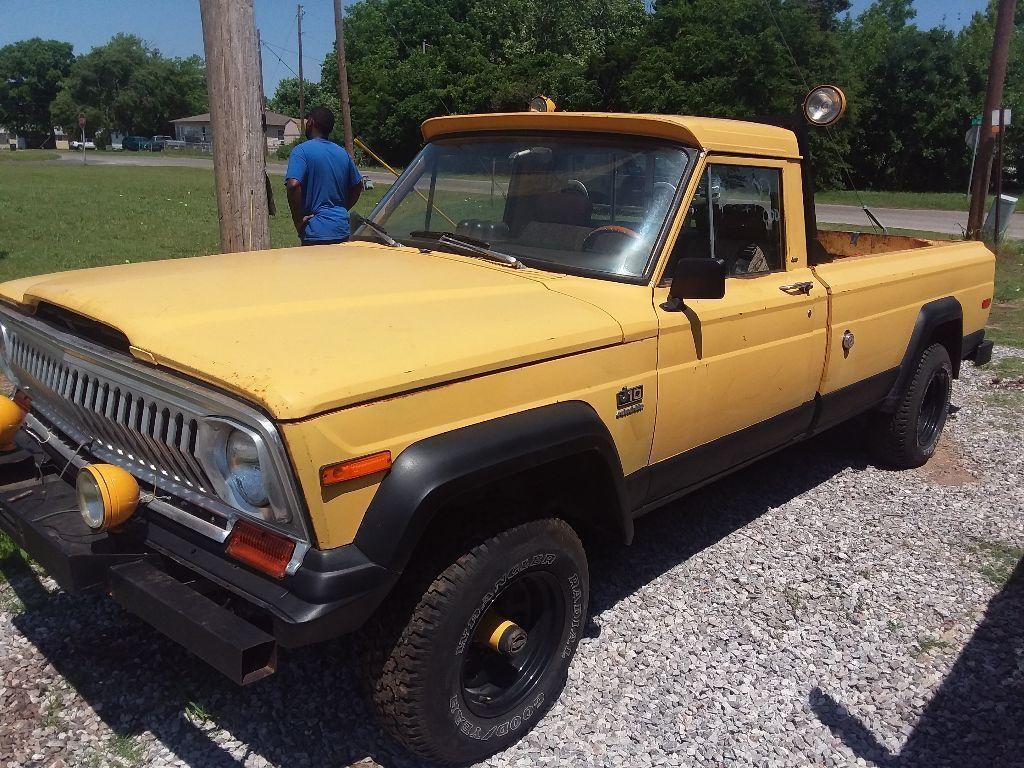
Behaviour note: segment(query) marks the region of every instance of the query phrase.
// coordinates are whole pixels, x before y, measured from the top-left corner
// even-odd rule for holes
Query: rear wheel
[[[882,463],[897,468],[910,468],[922,465],[933,455],[947,418],[952,388],[952,367],[948,353],[942,345],[934,344],[927,348],[919,359],[914,375],[899,401],[896,410],[891,413],[876,412],[870,419],[869,438],[873,451]]]
[[[572,528],[559,519],[526,522],[474,545],[441,570],[411,610],[385,616],[378,636],[371,640],[370,674],[373,700],[386,726],[412,751],[429,759],[453,764],[477,761],[508,747],[528,731],[560,694],[585,621],[590,587],[584,549]]]

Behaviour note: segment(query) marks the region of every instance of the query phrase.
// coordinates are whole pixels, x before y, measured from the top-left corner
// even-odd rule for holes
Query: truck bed
[[[927,247],[938,242],[916,237],[896,235],[841,231],[818,230],[817,241],[824,249],[830,260],[895,252]]]

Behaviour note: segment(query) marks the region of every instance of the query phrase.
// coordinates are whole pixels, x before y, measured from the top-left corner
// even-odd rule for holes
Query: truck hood
[[[624,338],[619,323],[593,304],[549,289],[541,272],[509,268],[459,256],[357,242],[338,246],[285,249],[113,266],[21,279],[0,286],[0,294],[22,304],[50,303],[113,327],[127,335],[136,357],[192,375],[258,403],[278,419],[295,419],[447,381],[618,343]]]

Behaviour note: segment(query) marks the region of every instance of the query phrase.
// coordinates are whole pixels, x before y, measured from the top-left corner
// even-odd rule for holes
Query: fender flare
[[[928,302],[923,305],[918,315],[906,350],[899,366],[899,373],[892,388],[881,405],[881,410],[891,412],[895,409],[916,368],[915,364],[940,326],[953,322],[958,323],[960,328],[955,349],[950,355],[954,377],[958,376],[961,359],[960,348],[962,341],[963,313],[961,303],[954,297],[950,296]]]
[[[616,516],[622,534],[627,542],[632,539],[632,525],[621,462],[608,429],[590,405],[580,401],[565,401],[512,414],[426,438],[402,450],[372,499],[352,542],[372,561],[396,572],[404,568],[421,538],[444,504],[457,496],[530,469],[573,456],[588,455],[600,462],[614,488],[612,514]]]

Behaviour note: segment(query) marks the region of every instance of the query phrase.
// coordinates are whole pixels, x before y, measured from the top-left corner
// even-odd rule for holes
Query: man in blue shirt
[[[308,140],[294,147],[290,155],[285,180],[288,201],[296,231],[303,245],[337,244],[346,241],[350,235],[349,210],[356,204],[363,189],[361,174],[346,151],[327,139],[334,127],[334,114],[325,107],[314,107],[308,114],[305,133]]]

